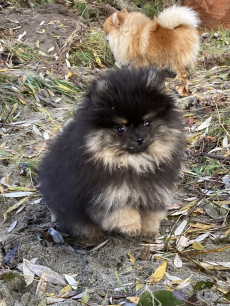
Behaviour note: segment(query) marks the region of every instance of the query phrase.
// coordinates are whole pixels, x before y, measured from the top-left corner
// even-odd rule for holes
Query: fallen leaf
[[[151,277],[150,280],[150,284],[153,284],[158,282],[162,279],[165,274],[167,266],[167,262],[165,260],[162,265],[160,265]]]
[[[189,221],[185,220],[184,221],[183,220],[175,230],[174,232],[175,236],[177,236],[181,235],[185,228],[188,222]]]
[[[171,275],[170,274],[166,272],[165,274],[169,280],[174,281],[181,281],[183,280],[179,277]]]
[[[65,286],[65,291],[66,290],[68,289],[66,287],[70,287],[71,288],[70,291],[66,292],[63,292],[61,293],[62,290],[59,291],[59,294],[51,293],[46,293],[44,294],[48,297],[57,298],[68,298],[76,296],[76,292],[77,293],[74,289],[73,291],[70,285],[66,286]]]
[[[39,306],[47,306],[47,298],[45,297],[44,296],[38,305]]]
[[[72,276],[68,275],[65,274],[65,276],[64,274],[65,278],[70,286],[75,290],[78,288],[78,282],[76,282],[76,281]]]
[[[217,262],[217,264],[224,265],[222,266],[226,267],[230,268],[230,262]]]
[[[101,303],[101,306],[106,306],[110,304],[110,301],[107,295],[108,294],[106,294]]]
[[[4,189],[2,185],[0,185],[0,193],[3,194],[4,193]]]
[[[181,85],[183,86],[177,85],[176,84],[175,88],[177,92],[180,96],[187,96],[188,92],[188,91],[185,86]]]
[[[69,71],[67,75],[67,79],[72,76],[72,73]]]
[[[46,278],[46,269],[42,274],[37,286],[36,291],[36,295],[41,296],[43,296],[45,292],[47,283]]]
[[[26,206],[26,204],[23,204],[22,206],[18,208],[18,210],[14,213],[16,214],[20,213]]]
[[[176,268],[181,268],[182,266],[182,261],[178,254],[177,253],[174,260],[174,264]]]
[[[199,251],[203,251],[204,250],[204,246],[203,245],[196,241],[195,240],[192,244],[192,248]]]
[[[29,260],[25,260],[25,259],[23,260],[22,269],[24,278],[27,286],[31,284],[33,282],[35,274],[31,271],[30,270],[28,266],[28,264]]]
[[[141,294],[138,304],[136,305],[139,306],[154,306],[152,305],[159,306],[167,306],[171,305],[178,306],[178,305],[185,306],[184,301],[182,300],[177,299],[175,295],[171,292],[166,290],[160,290],[158,291],[153,292],[147,291]]]
[[[67,285],[59,291],[59,294],[65,294],[71,291],[72,291],[72,286],[69,284]]]
[[[96,52],[94,52],[94,56],[97,63],[99,67],[104,68],[105,68],[105,65],[102,64],[100,59]]]
[[[7,220],[7,215],[11,212],[16,209],[20,206],[29,199],[27,198],[29,197],[26,197],[22,199],[18,202],[9,208],[3,215],[4,218],[3,223]]]
[[[10,250],[4,257],[4,260],[6,264],[10,265],[12,262],[12,261],[15,257],[17,253],[18,245],[18,244]]]
[[[64,242],[64,240],[62,236],[59,232],[52,228],[49,228],[48,233],[49,231],[49,233],[52,237],[54,242],[56,243],[63,244]]]
[[[230,301],[230,292],[229,292],[225,294],[224,295],[223,297],[228,301]]]
[[[208,119],[203,122],[200,126],[196,128],[196,131],[198,131],[208,128],[211,123],[212,117],[211,115]]]
[[[5,299],[4,298],[1,302],[0,300],[0,306],[7,306]]]
[[[8,281],[14,279],[18,274],[11,272],[4,274],[3,277],[3,281]]]
[[[9,270],[7,269],[0,269],[0,279],[3,279],[3,276],[8,273],[9,273]]]
[[[82,305],[87,304],[89,300],[89,290],[87,289],[85,289],[82,296]]]
[[[79,299],[83,297],[83,295],[84,291],[72,297],[72,299]],[[89,288],[88,293],[91,293],[95,291],[94,289],[90,289]]]
[[[157,243],[155,244],[151,244],[150,247],[150,251],[156,252],[154,251],[160,251],[164,249],[165,245],[165,243]]]
[[[107,240],[103,242],[97,246],[90,250],[90,252],[91,252],[95,251],[99,249],[106,244],[109,240],[108,238]]]
[[[11,193],[3,193],[2,196],[7,197],[12,197],[12,198],[16,197],[20,197],[29,196],[33,194],[33,192],[13,192]]]
[[[19,98],[19,100],[22,104],[26,105],[27,104],[24,100]]]
[[[149,257],[150,253],[150,245],[147,245],[143,250],[139,256],[138,255],[138,259],[143,260],[145,260]]]
[[[178,251],[180,251],[180,252],[184,250],[184,248],[188,246],[188,239],[190,238],[183,236],[182,236],[178,238],[176,244],[176,248],[177,246]]]
[[[136,291],[137,291],[144,286],[143,282],[142,284],[137,278],[136,281]]]
[[[219,252],[224,250],[230,248],[230,245],[228,245],[228,246],[215,249],[206,250],[198,252],[189,252],[186,254],[191,255],[197,255],[207,253],[215,252]]]
[[[7,232],[9,233],[9,232],[13,231],[13,230],[16,226],[18,221],[16,220],[9,226],[11,227],[9,227]]]
[[[137,304],[138,303],[140,298],[138,297],[128,297],[125,299],[127,299],[133,303]]]
[[[52,47],[49,49],[48,48],[48,53],[52,52],[54,50],[54,46]]]
[[[136,258],[129,253],[127,253],[128,256],[130,261],[134,264],[135,264],[136,260]]]
[[[177,289],[182,289],[186,287],[191,284],[191,276],[189,277],[185,280],[180,283],[177,287]]]
[[[28,267],[30,270],[32,272],[40,277],[41,277],[44,271],[46,271],[46,276],[47,282],[50,282],[56,284],[66,284],[62,277],[56,272],[55,272],[51,269],[47,267],[46,266],[33,264],[29,261],[25,259],[25,260],[27,263]]]
[[[228,138],[226,134],[223,139],[223,147],[227,147],[228,145]]]
[[[33,125],[33,129],[34,133],[38,135],[38,136],[42,136],[42,134],[39,130],[36,125]]]
[[[49,138],[49,134],[46,130],[43,134],[44,139],[48,140]]]
[[[192,227],[201,229],[205,230],[210,229],[216,227],[216,225],[211,225],[202,223],[198,223],[199,222],[195,223],[190,223],[189,226]]]
[[[56,303],[65,301],[65,299],[63,298],[57,298],[47,297],[46,302],[47,300],[47,305],[53,304]]]
[[[229,270],[230,268],[230,267],[223,266],[222,264],[219,264],[215,262],[200,262],[199,265],[208,270],[214,270],[218,271],[225,270]]]
[[[208,288],[209,289],[213,287],[214,285],[214,283],[212,282],[198,281],[200,282],[197,282],[195,286],[193,288],[193,292],[196,293],[198,291],[200,291]]]
[[[210,203],[209,203],[205,205],[204,209],[207,214],[213,219],[217,219],[219,216],[219,212],[217,208],[215,207],[216,206]]]
[[[25,36],[27,32],[25,30],[23,33],[19,35],[18,40],[21,41],[21,39]]]

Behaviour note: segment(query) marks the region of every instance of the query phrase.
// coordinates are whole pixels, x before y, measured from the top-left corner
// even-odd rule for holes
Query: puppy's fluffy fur
[[[108,17],[104,23],[104,29],[107,35],[108,40],[116,61],[120,65],[125,65],[132,64],[135,66],[144,66],[155,65],[155,66],[171,68],[177,72],[177,78],[181,78],[185,73],[185,68],[193,63],[198,53],[199,47],[199,37],[196,28],[199,23],[199,19],[196,13],[192,9],[185,7],[179,7],[175,5],[167,8],[160,13],[157,18],[151,20],[144,15],[136,12],[128,13],[125,9]]]
[[[167,206],[170,205],[173,185],[177,179],[183,145],[182,126],[180,115],[175,107],[173,98],[161,92],[163,85],[163,78],[161,73],[151,69],[125,69],[110,71],[94,80],[88,88],[72,121],[65,127],[63,132],[55,139],[49,151],[41,162],[40,173],[41,191],[47,204],[58,222],[76,236],[93,238],[105,231],[117,231],[131,236],[142,235],[152,235],[157,232],[161,220],[165,217]]]

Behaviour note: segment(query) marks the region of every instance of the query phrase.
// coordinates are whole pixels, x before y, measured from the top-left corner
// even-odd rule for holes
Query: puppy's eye
[[[126,132],[126,128],[125,125],[121,125],[123,126],[119,126],[117,129],[118,134],[121,135],[125,133]]]
[[[146,120],[144,123],[144,126],[150,128],[151,126],[151,122]]]

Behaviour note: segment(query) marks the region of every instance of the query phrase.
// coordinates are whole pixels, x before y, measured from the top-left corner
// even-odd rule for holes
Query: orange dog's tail
[[[179,26],[183,26],[183,25],[194,29],[199,25],[200,21],[200,20],[197,13],[193,10],[187,7],[183,6],[179,7],[179,6],[174,5],[171,7],[167,8],[160,13],[157,18],[157,20],[161,25],[170,29],[173,29]]]

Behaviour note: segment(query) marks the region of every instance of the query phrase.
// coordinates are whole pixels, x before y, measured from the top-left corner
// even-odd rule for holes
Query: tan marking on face
[[[116,117],[114,120],[116,124],[121,125],[126,125],[128,123],[127,119],[120,117]]]
[[[158,167],[161,162],[170,162],[172,158],[172,154],[177,148],[177,144],[180,139],[181,139],[182,133],[180,130],[175,129],[171,129],[165,126],[160,126],[158,130],[158,134],[159,134],[158,138],[152,142],[152,143],[147,150],[153,157]]]
[[[91,160],[96,162],[101,161],[106,169],[107,167],[111,171],[118,168],[127,167],[131,167],[137,172],[144,172],[150,170],[154,171],[154,159],[150,154],[143,152],[140,154],[129,154],[126,150],[121,148],[121,144],[116,142],[113,135],[108,134],[108,131],[101,131],[99,132],[95,132],[88,136],[86,143],[86,150],[92,155]]]
[[[153,112],[149,113],[144,116],[143,115],[143,119],[142,117],[143,121],[151,119],[156,115],[156,112]]]
[[[135,172],[139,173],[149,171],[154,171],[157,164],[158,167],[161,162],[171,162],[172,154],[176,149],[178,141],[181,137],[182,133],[180,130],[170,129],[165,126],[159,126],[158,131],[159,137],[153,141],[146,151],[139,154],[131,154],[124,149],[126,148],[121,148],[121,144],[118,142],[116,142],[114,136],[108,133],[108,131],[102,131],[91,133],[88,137],[86,143],[86,149],[91,155],[91,160],[96,162],[101,161],[106,169],[107,168],[111,171],[118,168],[127,167],[132,167]]]

